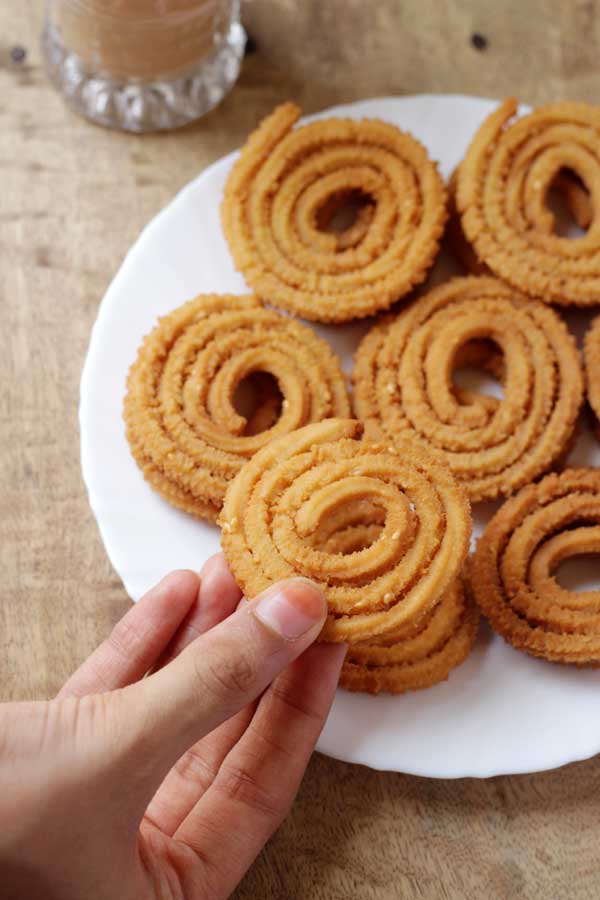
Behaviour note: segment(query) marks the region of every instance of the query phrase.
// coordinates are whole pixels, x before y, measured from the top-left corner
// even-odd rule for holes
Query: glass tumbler
[[[47,0],[46,16],[42,38],[42,50],[49,77],[75,111],[101,125],[136,132],[170,129],[193,121],[215,106],[230,89],[238,76],[246,39],[239,17],[239,0]]]

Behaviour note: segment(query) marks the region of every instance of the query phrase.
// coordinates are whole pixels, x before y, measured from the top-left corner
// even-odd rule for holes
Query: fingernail
[[[251,605],[251,611],[264,625],[287,641],[297,640],[319,624],[323,624],[326,613],[326,602],[323,592],[314,582],[304,578],[293,578],[280,583],[270,588]]]

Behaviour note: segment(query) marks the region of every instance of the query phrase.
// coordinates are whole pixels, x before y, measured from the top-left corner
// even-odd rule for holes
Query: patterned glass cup
[[[42,46],[46,67],[51,80],[74,110],[99,124],[119,129],[140,132],[174,128],[195,120],[214,107],[231,88],[238,76],[246,39],[239,17],[239,0],[47,0],[46,18],[42,38]]]

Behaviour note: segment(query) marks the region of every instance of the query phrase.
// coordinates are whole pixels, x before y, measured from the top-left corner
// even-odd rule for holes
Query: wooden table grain
[[[279,100],[292,97],[309,110],[370,94],[443,89],[500,96],[509,92],[533,101],[565,96],[596,100],[600,86],[599,21],[593,2],[477,3],[446,0],[381,0],[376,4],[323,0],[249,3],[245,14],[259,48],[246,58],[240,83],[220,107],[198,124],[175,133],[140,138],[101,130],[71,115],[45,80],[37,44],[43,5],[40,0],[23,0],[0,5],[0,564],[2,575],[0,607],[0,700],[49,697],[127,609],[129,601],[104,552],[80,477],[77,410],[80,373],[90,332],[104,290],[142,226],[207,164],[238,145],[252,126]],[[551,773],[486,780],[437,781],[371,771],[314,756],[291,815],[236,892],[237,899],[388,900],[478,900],[482,898],[597,898],[600,893],[600,763],[591,759]]]

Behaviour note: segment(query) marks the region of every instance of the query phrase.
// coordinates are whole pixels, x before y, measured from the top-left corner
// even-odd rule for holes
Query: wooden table
[[[90,331],[102,294],[127,249],[148,219],[206,164],[240,144],[250,128],[279,100],[293,96],[308,110],[370,93],[443,88],[500,95],[512,90],[525,99],[543,99],[553,94],[597,98],[600,62],[594,49],[594,3],[577,3],[568,17],[558,2],[493,4],[379,0],[375,14],[365,20],[361,4],[315,0],[301,4],[296,45],[285,31],[280,45],[273,30],[277,14],[288,22],[294,5],[253,0],[247,13],[260,49],[247,58],[239,85],[221,107],[197,125],[177,133],[139,138],[98,129],[68,113],[43,76],[38,45],[42,3],[36,0],[0,5],[0,247],[2,274],[0,286],[0,565],[2,573],[0,686],[2,699],[49,697],[127,609],[128,600],[104,553],[80,477],[77,415],[79,378]],[[600,895],[600,766],[595,759],[547,774],[444,782],[370,771],[315,756],[292,813],[236,893],[237,898],[297,898],[303,900],[395,900],[399,898],[567,898],[582,900]],[[343,7],[337,45],[323,50],[324,34],[330,35],[336,5]],[[304,52],[298,41],[306,35],[309,14],[319,26],[314,43]],[[395,76],[392,50],[413,28],[417,37],[403,43]],[[344,42],[355,39],[359,54],[354,67]],[[488,42],[485,51],[473,46],[472,32],[481,32]],[[282,46],[287,48],[287,71],[275,70],[273,60],[282,62]],[[508,16],[522,7],[521,30]],[[525,65],[522,56],[530,40],[537,42]],[[301,84],[309,60],[312,80]],[[482,6],[496,11],[484,17]]]

